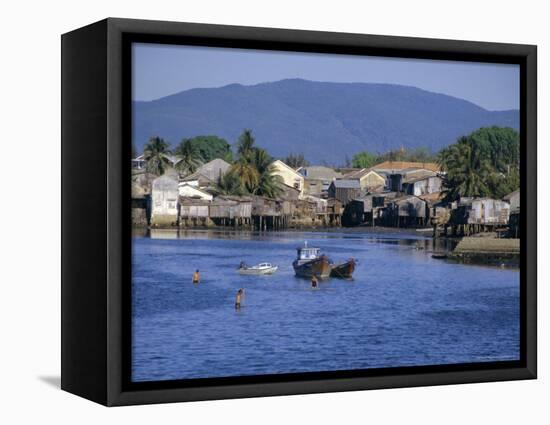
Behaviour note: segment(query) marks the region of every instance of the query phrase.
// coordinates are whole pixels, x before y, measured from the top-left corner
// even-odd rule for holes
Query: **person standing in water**
[[[311,287],[313,288],[317,288],[318,281],[315,274],[314,276],[313,274],[311,281]]]
[[[195,285],[196,284],[200,283],[200,274],[198,268],[193,274],[192,281]]]
[[[235,309],[238,310],[242,307],[241,306],[242,299],[244,296],[244,289],[240,288],[237,292],[235,303]]]

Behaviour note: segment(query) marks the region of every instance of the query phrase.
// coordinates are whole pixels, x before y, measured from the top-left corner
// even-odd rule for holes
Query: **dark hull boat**
[[[347,279],[351,279],[355,268],[356,263],[354,259],[351,259],[346,262],[337,265],[333,265],[331,269],[330,276],[331,277]]]
[[[296,276],[308,278],[315,276],[318,278],[325,278],[330,276],[331,272],[331,266],[327,257],[323,256],[316,259],[305,262],[300,262],[300,260],[294,260],[293,265]]]
[[[330,276],[331,270],[331,265],[329,259],[324,255],[320,255],[320,248],[308,247],[306,242],[304,246],[305,247],[297,248],[297,257],[293,264],[296,276],[308,278],[315,276],[318,278],[326,278]]]

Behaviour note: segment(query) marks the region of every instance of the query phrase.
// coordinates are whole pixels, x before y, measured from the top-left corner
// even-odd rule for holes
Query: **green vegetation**
[[[233,162],[233,156],[230,144],[225,139],[212,135],[203,135],[182,140],[182,144],[187,142],[193,149],[198,151],[202,162],[206,163],[218,158],[222,159],[228,162]]]
[[[482,128],[466,136],[459,138],[457,142],[441,150],[438,155],[438,162],[446,174],[444,184],[447,201],[453,201],[463,197],[491,197],[499,199],[506,194],[519,188],[519,134],[511,128],[489,127],[491,128]]]
[[[292,153],[291,153],[284,159],[283,160],[284,163],[294,169],[297,169],[301,167],[305,167],[310,165],[310,164],[305,158],[303,153],[296,154]]]
[[[230,172],[218,178],[217,185],[212,189],[216,195],[228,195],[241,196],[246,194],[245,190],[238,175]]]
[[[217,190],[221,193],[238,195],[242,193],[260,195],[275,198],[281,193],[282,189],[280,176],[273,174],[273,169],[271,165],[273,158],[263,149],[255,146],[255,140],[250,129],[245,129],[239,138],[237,145],[237,149],[238,157],[228,173],[219,181]]]
[[[519,134],[511,128],[491,127],[477,130],[467,136],[460,137],[455,143],[443,149],[435,156],[426,148],[391,150],[378,156],[366,151],[358,153],[352,159],[353,167],[368,168],[385,161],[437,162],[446,173],[443,182],[446,201],[452,202],[462,197],[489,197],[500,199],[506,194],[518,189],[520,184],[519,165]],[[275,174],[272,167],[273,159],[266,150],[257,146],[251,130],[245,129],[238,139],[236,146],[236,161],[231,161],[233,155],[229,143],[216,136],[200,136],[182,140],[172,153],[177,157],[176,168],[180,173],[190,174],[194,172],[204,163],[217,158],[222,158],[232,163],[229,172],[218,180],[215,190],[218,194],[233,195],[258,195],[275,198],[282,193],[282,178]],[[146,145],[143,152],[147,171],[161,176],[171,164],[169,157],[171,153],[169,145],[165,140],[159,137],[152,137]],[[291,153],[283,161],[292,168],[298,168],[309,164],[302,153],[297,154]]]
[[[253,192],[255,194],[271,198],[275,198],[281,194],[282,190],[282,178],[278,175],[274,174],[274,169],[272,165],[273,159],[267,152],[266,150],[260,148],[256,148],[253,158],[253,163],[258,172],[260,177],[259,180],[258,185]]]
[[[388,161],[393,161],[422,162],[434,162],[437,160],[437,156],[432,153],[428,148],[424,147],[420,147],[410,150],[403,147],[395,150],[391,150],[385,153],[378,156],[376,162],[378,163]]]
[[[181,173],[186,174],[190,174],[194,172],[203,164],[204,160],[198,147],[189,139],[186,140],[182,140],[179,145],[175,148],[174,153],[179,159],[176,165],[176,169]]]
[[[418,162],[423,163],[430,162],[434,162],[437,160],[437,156],[432,153],[427,147],[421,147],[410,150],[403,147],[399,148],[401,149],[391,150],[385,153],[376,155],[366,151],[360,152],[354,155],[351,162],[351,165],[356,168],[369,168],[379,163],[387,161],[397,161]]]
[[[152,137],[144,148],[144,159],[146,163],[146,168],[148,172],[158,175],[163,175],[169,165],[169,161],[166,156],[170,154],[169,145],[164,139],[157,137]]]
[[[352,159],[352,166],[356,168],[369,168],[377,163],[377,156],[374,155],[366,151],[364,151],[354,155]]]

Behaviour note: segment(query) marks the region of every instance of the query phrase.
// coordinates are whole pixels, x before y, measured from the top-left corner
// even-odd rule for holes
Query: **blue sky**
[[[301,78],[314,81],[384,83],[407,85],[464,99],[490,110],[519,109],[519,65],[513,65],[390,58],[287,52],[150,44],[133,44],[133,100],[152,100],[193,88],[219,87],[234,83],[249,85],[289,78]]]

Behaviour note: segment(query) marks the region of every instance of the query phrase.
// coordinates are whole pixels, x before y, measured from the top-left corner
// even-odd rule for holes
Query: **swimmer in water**
[[[311,287],[313,288],[317,288],[318,282],[318,281],[315,275],[313,275],[311,281]]]
[[[241,307],[242,298],[244,297],[244,289],[240,288],[237,292],[235,303],[235,309],[239,310]]]
[[[194,273],[192,278],[192,282],[195,284],[201,283],[200,282],[200,274],[198,268]]]

